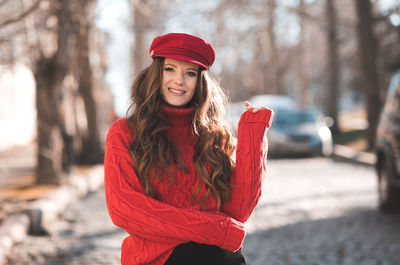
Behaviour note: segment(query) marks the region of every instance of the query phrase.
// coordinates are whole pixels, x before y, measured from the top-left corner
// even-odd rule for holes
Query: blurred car
[[[269,155],[275,157],[304,156],[321,156],[319,155],[327,156],[332,155],[333,147],[332,135],[325,118],[316,111],[312,110],[285,109],[276,111],[274,116],[274,120],[268,134],[269,140]]]
[[[252,104],[259,107],[264,106],[262,107],[267,107],[271,109],[275,112],[279,110],[296,109],[296,104],[294,100],[288,96],[282,95],[258,95],[251,98],[247,100]],[[245,110],[244,100],[243,101],[235,102],[228,105],[227,112],[227,116],[228,122],[231,126],[235,134],[237,134],[237,128],[241,115]]]
[[[382,111],[380,115],[380,119],[377,130],[376,147],[375,151],[377,156],[376,168],[378,179],[379,206],[382,211],[387,212],[394,212],[400,210],[400,69],[392,77],[387,92],[387,97]]]
[[[267,107],[273,110],[276,112],[280,110],[294,109],[298,108],[296,103],[291,97],[284,95],[269,95],[264,94],[266,95],[259,95],[251,97],[248,101],[252,104],[256,106],[260,106]]]

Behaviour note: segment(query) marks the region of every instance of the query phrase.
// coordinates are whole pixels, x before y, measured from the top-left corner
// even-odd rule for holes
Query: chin
[[[182,107],[187,105],[190,102],[188,101],[167,101],[168,104],[172,106],[178,107]]]

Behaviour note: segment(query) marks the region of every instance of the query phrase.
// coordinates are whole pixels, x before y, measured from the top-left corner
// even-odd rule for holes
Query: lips
[[[172,88],[168,88],[168,90],[172,93],[176,95],[182,95],[186,93],[185,91],[181,90],[174,89]]]

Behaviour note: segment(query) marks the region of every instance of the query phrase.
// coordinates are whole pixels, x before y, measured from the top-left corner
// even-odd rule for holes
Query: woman
[[[243,225],[255,207],[261,194],[261,182],[265,173],[267,149],[266,132],[272,117],[272,111],[265,108],[256,108],[248,103],[239,123],[236,163],[233,159],[235,148],[231,134],[222,124],[224,93],[217,83],[211,79],[207,71],[214,61],[215,55],[213,47],[201,38],[183,33],[170,33],[154,39],[149,50],[153,60],[152,64],[138,75],[131,89],[132,110],[130,115],[113,123],[107,135],[105,165],[105,188],[107,204],[111,220],[129,234],[122,244],[121,264],[246,264],[240,251],[245,234]]]

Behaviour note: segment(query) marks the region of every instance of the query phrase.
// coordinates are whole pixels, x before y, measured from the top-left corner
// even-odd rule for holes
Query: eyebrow
[[[170,63],[166,63],[166,64],[163,65],[166,66],[172,66],[176,68],[178,67],[174,64]],[[198,70],[199,69],[188,67],[190,68],[186,68],[186,70],[192,70],[197,72]]]

